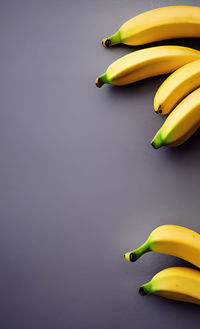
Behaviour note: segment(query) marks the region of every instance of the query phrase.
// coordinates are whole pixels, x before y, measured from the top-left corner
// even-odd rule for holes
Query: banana
[[[121,43],[133,46],[145,44],[157,41],[175,38],[200,37],[200,8],[193,6],[169,6],[167,7],[159,8],[148,11],[134,17],[123,24],[117,32],[113,35],[103,40],[102,42],[105,47],[109,47]]]
[[[145,253],[151,251],[167,254],[181,258],[199,267],[200,267],[200,235],[192,230],[181,226],[171,225],[162,225],[153,230],[149,237],[143,245],[133,251],[127,252],[124,256],[126,260],[134,262],[141,256]]]
[[[163,125],[154,137],[151,143],[153,147],[157,149],[164,145],[173,147],[178,146],[185,142],[200,126],[200,88],[198,88],[181,101],[173,111],[169,115],[165,121]]]
[[[169,114],[176,105],[186,96],[200,86],[200,59],[187,64],[183,66],[170,75],[162,84],[159,88],[154,98],[154,106],[155,112],[164,115]]]
[[[110,65],[104,74],[97,78],[95,82],[96,82],[97,87],[101,87],[103,84],[107,83],[115,85],[124,85],[132,83],[146,78],[163,74],[169,73],[174,71],[180,67],[190,62],[200,59],[200,52],[194,49],[186,47],[180,46],[157,46],[136,51],[122,57],[117,60]]]
[[[179,267],[172,267],[163,270],[158,273],[153,277],[151,281],[141,286],[139,290],[140,295],[145,296],[143,295],[150,294],[154,294],[170,299],[191,303],[200,304],[200,271],[191,268]]]

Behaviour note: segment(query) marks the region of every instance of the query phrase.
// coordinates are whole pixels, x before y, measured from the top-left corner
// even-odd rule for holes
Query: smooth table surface
[[[94,81],[114,60],[125,54],[143,47],[116,47],[105,50],[100,41],[115,32],[123,22],[135,15],[147,10],[168,5],[200,5],[200,1],[112,0],[108,1],[54,0],[15,1],[3,0],[0,4],[0,38],[1,42],[0,61],[0,175],[1,179],[0,198],[0,292],[0,329],[128,329],[137,328],[146,329],[199,328],[200,312],[199,306],[181,303],[154,296],[141,297],[138,293],[140,285],[150,280],[155,273],[168,266],[192,266],[183,261],[166,255],[149,253],[133,264],[124,260],[123,253],[139,246],[154,228],[162,224],[176,224],[185,226],[200,232],[200,131],[184,145],[175,149],[163,148],[156,151],[149,143],[164,120],[153,112],[153,100],[155,92],[166,76],[150,79],[122,88],[105,85],[100,89],[96,88]],[[176,44],[190,46],[200,50],[200,39],[161,41],[157,44]]]

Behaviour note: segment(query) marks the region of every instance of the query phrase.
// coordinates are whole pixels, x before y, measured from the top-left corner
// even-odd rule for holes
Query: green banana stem
[[[152,292],[152,285],[151,281],[141,286],[139,290],[139,294],[142,296],[144,296],[148,294],[151,294]]]
[[[160,132],[159,130],[151,142],[152,146],[156,149],[157,149],[164,145],[162,137],[160,133]]]
[[[127,253],[124,255],[125,259],[129,261],[134,262],[142,256],[142,255],[151,250],[150,248],[150,244],[148,239],[143,245],[136,249],[132,251]]]
[[[109,80],[107,76],[107,73],[105,73],[103,74],[97,78],[95,82],[97,87],[99,87],[99,88],[103,86],[103,84],[108,83],[109,83]]]
[[[110,47],[117,44],[121,43],[120,33],[118,30],[115,34],[103,40],[102,43],[105,47]]]

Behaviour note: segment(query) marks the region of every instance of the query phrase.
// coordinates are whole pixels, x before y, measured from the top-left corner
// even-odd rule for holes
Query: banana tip
[[[131,262],[135,262],[137,259],[134,253],[133,252],[129,254],[129,259]]]
[[[160,104],[157,111],[157,113],[162,114],[162,106]]]
[[[124,257],[127,261],[130,261],[129,254],[130,253],[126,253],[125,252]]]
[[[100,77],[96,79],[95,82],[95,83],[98,88],[102,87],[103,83],[104,84],[101,78]]]
[[[163,115],[162,106],[163,105],[159,105],[159,107],[156,103],[154,106],[154,111],[155,113]]]
[[[154,141],[152,139],[151,144],[152,145],[154,149],[158,149],[157,148],[155,145]]]
[[[143,287],[140,287],[139,290],[139,294],[142,296],[144,296],[148,294],[144,291]]]
[[[125,252],[124,257],[127,261],[134,262],[136,261],[136,258],[133,252],[130,253],[130,252],[127,253],[126,254]]]
[[[165,144],[163,143],[162,139],[158,138],[160,137],[156,135],[152,141],[151,140],[151,145],[152,145],[154,149],[158,149]]]
[[[103,40],[102,43],[104,47],[110,47],[111,45],[111,40],[108,38],[107,38]]]

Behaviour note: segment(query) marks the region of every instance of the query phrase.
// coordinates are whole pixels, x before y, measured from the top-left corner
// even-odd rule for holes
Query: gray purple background
[[[200,1],[90,0],[48,0],[20,1],[0,0],[0,7],[0,219],[0,329],[112,329],[148,328],[152,329],[187,328],[199,328],[200,310],[198,306],[166,300],[155,296],[142,297],[138,295],[139,286],[150,280],[155,273],[166,267],[180,265],[191,266],[185,262],[166,255],[149,253],[133,264],[124,260],[123,253],[139,246],[154,228],[162,224],[177,224],[189,227],[200,232],[200,131],[184,145],[175,149],[163,148],[155,151],[149,143],[164,120],[153,112],[153,100],[155,92],[165,77],[157,77],[122,88],[105,85],[101,89],[95,88],[94,79],[104,71],[110,63],[121,56],[139,48],[122,47],[106,49],[100,44],[103,38],[115,32],[124,21],[144,11],[162,6],[180,4],[200,5]],[[200,49],[200,39],[166,41],[157,44],[180,44]]]

